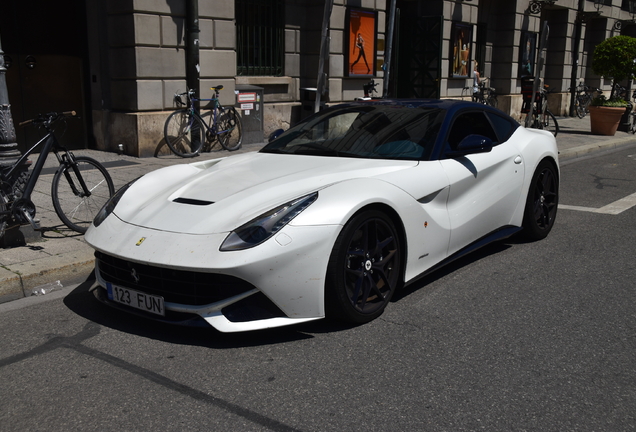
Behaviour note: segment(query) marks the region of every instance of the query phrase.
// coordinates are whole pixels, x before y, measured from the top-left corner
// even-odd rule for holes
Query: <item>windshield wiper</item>
[[[295,149],[301,148],[305,148],[318,151],[320,155],[340,156],[340,152],[334,149],[329,148],[317,143],[306,143],[302,144],[299,144],[292,147],[294,154],[306,154],[303,150],[298,151]],[[311,154],[315,154],[315,152],[307,152],[307,154]]]
[[[261,153],[284,154],[290,154],[282,148],[271,148],[265,147],[260,150]]]

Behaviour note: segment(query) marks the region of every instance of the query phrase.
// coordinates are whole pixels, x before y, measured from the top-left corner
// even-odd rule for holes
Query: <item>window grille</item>
[[[621,9],[629,12],[635,15],[636,11],[636,0],[623,0],[622,2]]]
[[[236,0],[237,58],[237,72],[239,76],[282,76],[284,71],[284,0]]]

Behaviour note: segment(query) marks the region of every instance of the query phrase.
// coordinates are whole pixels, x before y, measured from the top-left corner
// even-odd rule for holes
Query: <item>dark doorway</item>
[[[20,122],[33,118],[39,113],[58,111],[76,111],[80,119],[70,120],[60,141],[67,147],[74,149],[87,148],[86,115],[84,91],[85,85],[84,79],[85,61],[87,54],[86,39],[87,39],[85,7],[83,0],[74,0],[59,2],[47,0],[34,0],[30,1],[5,1],[0,8],[0,36],[5,57],[7,86],[13,119],[16,126],[18,149],[23,152],[36,142],[42,134],[31,126],[19,127]],[[59,139],[64,130],[59,130],[57,134]]]
[[[414,2],[403,2],[399,12],[398,31],[396,55],[397,70],[393,77],[394,82],[392,86],[398,98],[439,98],[440,91],[442,40],[443,16],[418,16],[417,11],[410,10],[410,6],[417,4]]]

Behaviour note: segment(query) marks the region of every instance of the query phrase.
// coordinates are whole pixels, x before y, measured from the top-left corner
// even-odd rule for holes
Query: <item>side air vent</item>
[[[204,206],[211,205],[209,204],[214,204],[214,202],[187,198],[180,197],[173,200],[173,202],[178,203],[191,205]]]

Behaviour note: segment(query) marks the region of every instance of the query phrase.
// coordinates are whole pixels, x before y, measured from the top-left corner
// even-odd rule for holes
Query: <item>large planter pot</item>
[[[591,127],[591,133],[597,135],[606,135],[613,136],[616,132],[622,116],[626,110],[624,107],[615,107],[593,106],[589,107]]]

